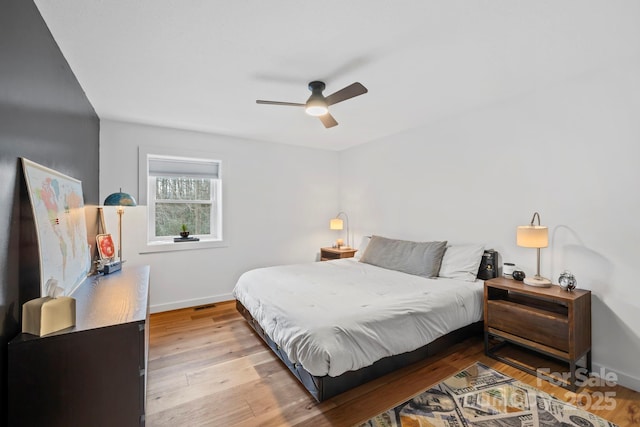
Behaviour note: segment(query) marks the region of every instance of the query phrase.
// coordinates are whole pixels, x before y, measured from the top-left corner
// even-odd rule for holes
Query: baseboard
[[[592,365],[592,373],[598,376],[602,376],[601,374],[607,375],[609,373],[614,373],[617,378],[616,383],[624,387],[640,392],[640,378],[637,378],[630,375],[600,364],[593,362]]]
[[[235,300],[234,299],[233,295],[229,293],[230,294],[223,294],[219,295],[193,299],[178,301],[169,303],[159,304],[154,304],[150,305],[150,313],[156,313],[168,311],[185,308],[200,306],[214,303],[219,302]]]

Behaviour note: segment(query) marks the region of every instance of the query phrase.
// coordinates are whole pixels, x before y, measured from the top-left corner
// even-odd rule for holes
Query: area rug
[[[617,425],[575,406],[566,403],[540,390],[507,376],[480,363],[476,363],[398,406],[380,414],[359,426],[364,427],[494,427],[533,427],[542,426],[579,427],[617,427]]]

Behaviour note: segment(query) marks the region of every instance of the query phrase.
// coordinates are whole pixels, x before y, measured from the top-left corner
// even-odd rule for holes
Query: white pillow
[[[357,248],[358,250],[354,256],[354,258],[359,259],[360,259],[366,248],[371,238],[371,236],[363,236],[358,247]]]
[[[476,281],[477,275],[484,251],[484,245],[452,245],[447,247],[442,260],[439,277],[457,279],[461,279],[467,281]]]

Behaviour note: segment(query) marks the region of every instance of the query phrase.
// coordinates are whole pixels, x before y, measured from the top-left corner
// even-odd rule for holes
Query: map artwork
[[[22,160],[24,173],[32,206],[38,240],[40,264],[41,296],[47,296],[46,283],[52,279],[56,280],[63,289],[63,295],[70,295],[86,277],[90,270],[90,251],[88,246],[82,186],[80,181],[23,158]]]

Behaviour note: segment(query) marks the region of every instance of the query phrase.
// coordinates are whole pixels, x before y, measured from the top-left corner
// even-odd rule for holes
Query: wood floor
[[[403,401],[475,362],[479,361],[517,379],[535,386],[564,400],[585,404],[586,409],[621,426],[640,426],[640,394],[619,386],[609,387],[585,387],[575,394],[485,356],[481,337],[473,338],[453,347],[443,355],[428,359],[320,403],[315,401],[236,312],[234,302],[226,302],[210,307],[185,309],[151,315],[146,426],[350,426],[361,422]],[[612,399],[599,399],[608,392]]]

